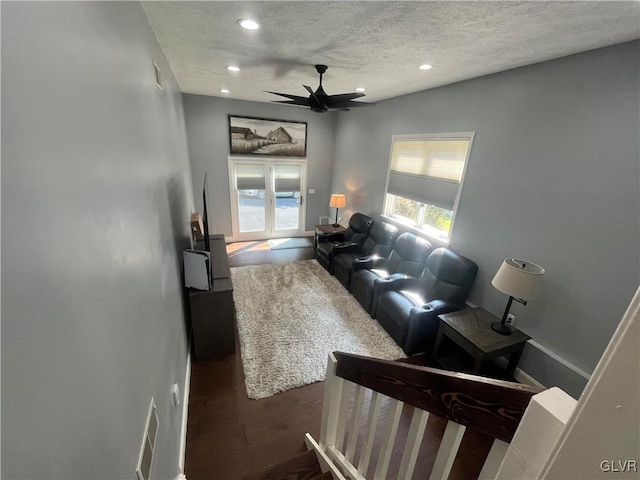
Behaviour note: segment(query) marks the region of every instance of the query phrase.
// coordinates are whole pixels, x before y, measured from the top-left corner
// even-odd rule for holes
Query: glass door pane
[[[274,197],[274,226],[275,232],[279,237],[283,234],[294,234],[302,232],[301,197],[302,185],[302,165],[298,164],[283,164],[273,163],[272,171],[273,175]]]
[[[267,229],[266,174],[267,171],[265,163],[257,164],[237,163],[235,166],[235,179],[237,195],[238,224],[239,234],[251,234],[256,235],[265,233]]]

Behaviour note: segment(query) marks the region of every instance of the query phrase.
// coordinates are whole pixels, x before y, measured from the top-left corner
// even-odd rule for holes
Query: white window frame
[[[411,134],[393,135],[391,142],[385,187],[385,193],[383,201],[382,215],[385,219],[389,220],[409,229],[418,235],[423,236],[437,243],[448,246],[451,242],[461,194],[465,179],[470,155],[472,149],[475,132],[458,132],[454,133],[422,134]],[[390,216],[389,215],[393,207],[394,200],[389,198],[388,188],[390,177],[394,144],[397,141],[421,141],[446,140],[468,140],[469,144],[457,192],[454,203],[450,231],[447,239],[440,238],[432,235],[422,227],[420,221],[424,216],[424,211],[427,205],[419,202],[420,206],[418,210],[416,221],[417,225],[412,225]]]

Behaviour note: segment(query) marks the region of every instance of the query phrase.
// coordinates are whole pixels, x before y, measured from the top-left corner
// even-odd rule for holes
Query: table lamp
[[[332,194],[330,200],[330,208],[336,208],[336,217],[335,222],[333,226],[335,227],[339,226],[338,221],[338,209],[346,207],[346,198],[344,194]]]
[[[506,322],[513,300],[526,305],[526,300],[535,298],[537,294],[539,283],[545,271],[542,267],[526,260],[510,258],[504,260],[493,279],[492,284],[495,288],[504,293],[510,296],[504,312],[501,322],[495,322],[491,324],[491,328],[495,331],[503,335],[507,335],[511,334],[511,330],[506,324]]]

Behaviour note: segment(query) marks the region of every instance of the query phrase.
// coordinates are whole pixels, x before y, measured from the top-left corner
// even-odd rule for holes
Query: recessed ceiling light
[[[432,65],[428,64],[422,64],[424,65],[420,65],[418,68],[422,70],[428,70],[432,68]]]
[[[256,22],[252,20],[248,19],[241,19],[236,22],[240,24],[241,28],[242,27],[249,30],[255,30],[260,28],[260,25]]]
[[[226,94],[231,92],[227,89],[220,89],[221,94],[222,93],[225,93]]]
[[[226,67],[227,69],[228,70],[234,72],[239,72],[240,70],[240,68],[236,66],[231,65]]]
[[[364,92],[367,90],[363,87],[357,87],[354,89],[358,92]]]

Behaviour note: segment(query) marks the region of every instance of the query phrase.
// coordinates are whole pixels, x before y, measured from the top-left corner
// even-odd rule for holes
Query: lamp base
[[[499,322],[493,322],[491,325],[492,330],[493,330],[498,333],[504,335],[510,335],[512,332],[510,328],[506,325],[503,324]]]

